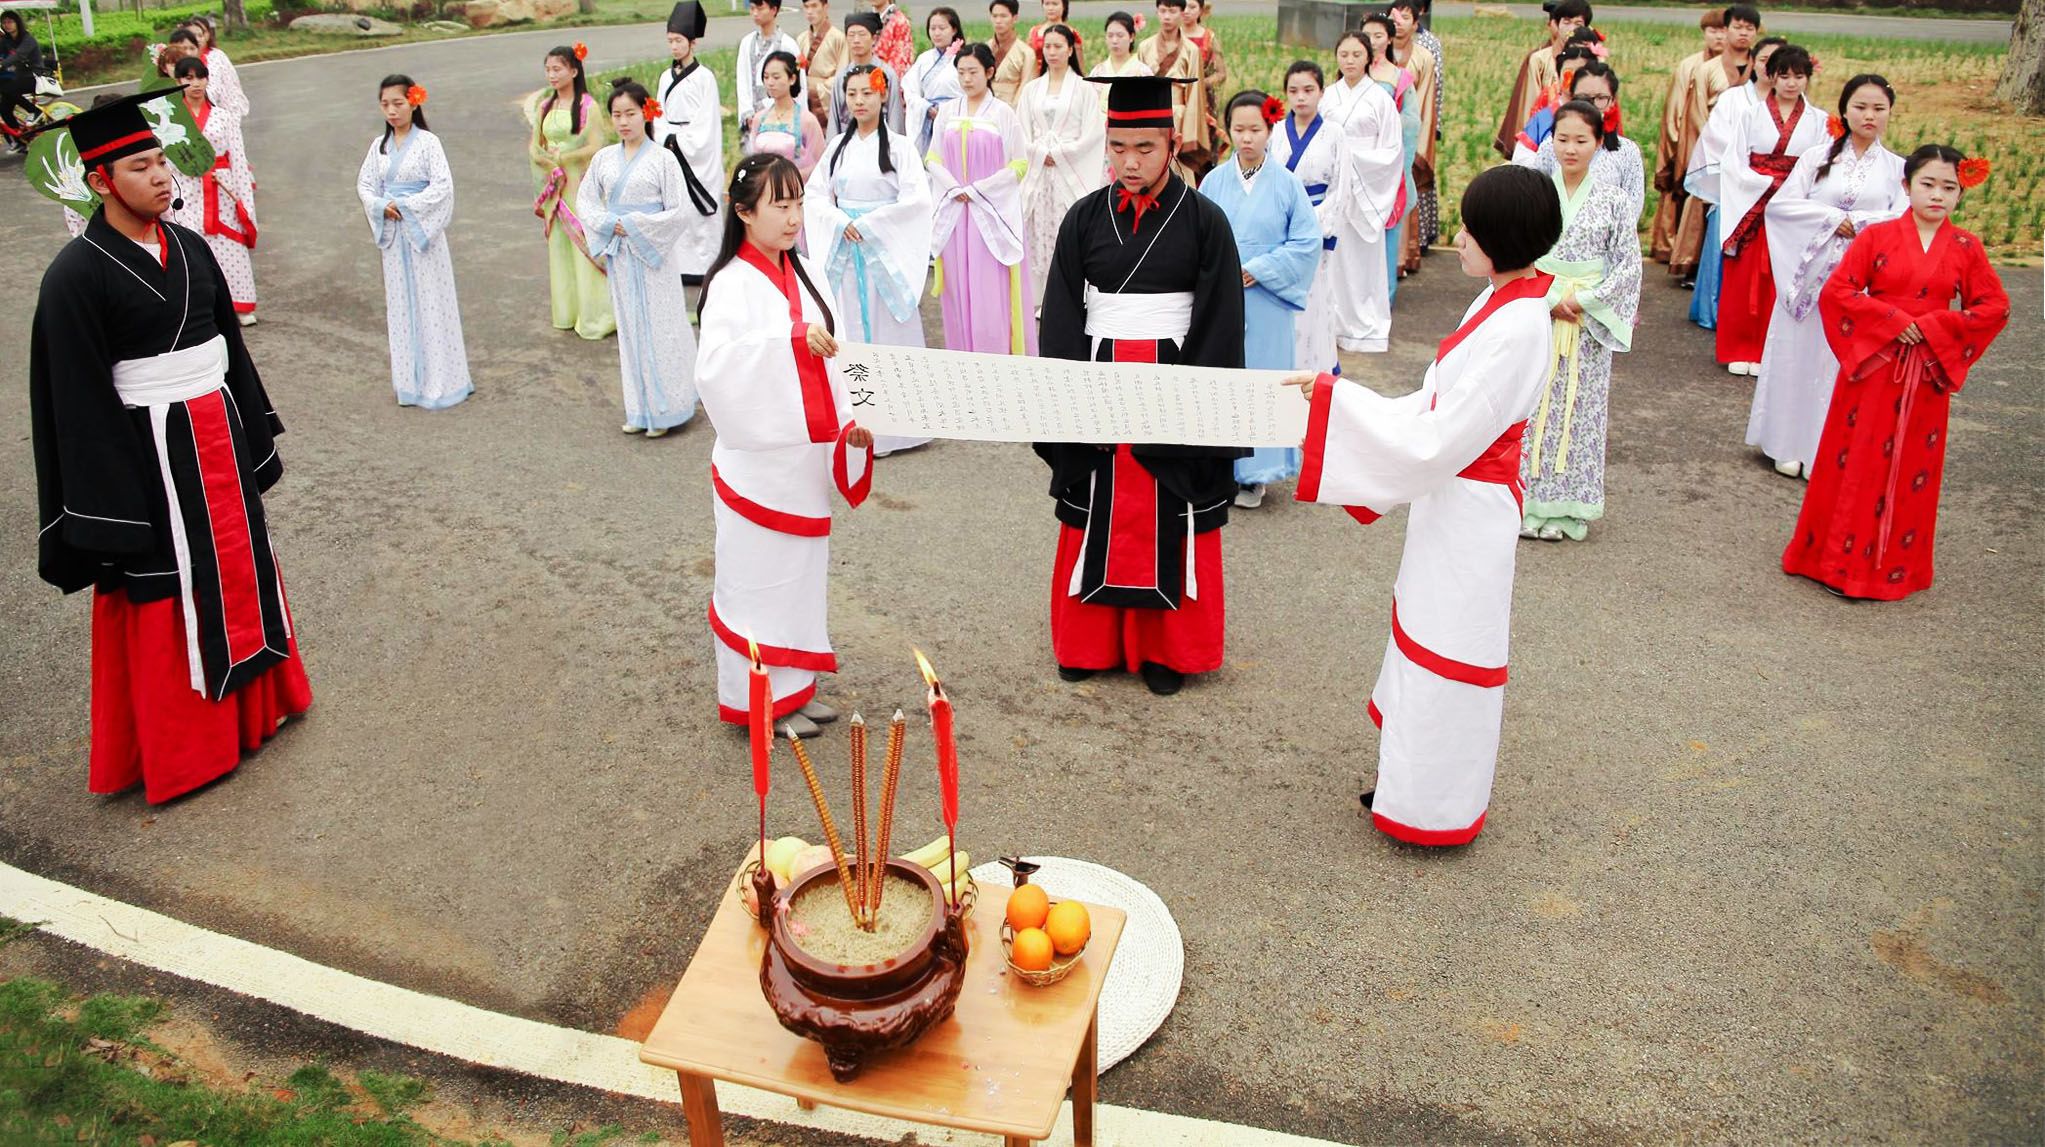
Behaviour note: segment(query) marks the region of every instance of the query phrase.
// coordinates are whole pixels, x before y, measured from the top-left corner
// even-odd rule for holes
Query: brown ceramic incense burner
[[[789,920],[794,899],[811,886],[836,882],[839,873],[831,866],[821,866],[801,876],[769,900],[763,898],[760,922],[769,934],[759,978],[765,997],[783,1028],[823,1045],[833,1077],[843,1083],[855,1078],[869,1055],[906,1046],[952,1014],[962,988],[967,951],[963,912],[950,907],[934,874],[914,863],[893,858],[885,871],[926,889],[932,901],[931,919],[920,935],[899,954],[878,964],[849,966],[826,961],[804,951],[790,931]]]

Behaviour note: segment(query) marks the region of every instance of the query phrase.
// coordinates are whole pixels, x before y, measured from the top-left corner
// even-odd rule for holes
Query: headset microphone
[[[184,200],[180,197],[174,197],[171,203],[172,210],[182,210],[184,206]]]

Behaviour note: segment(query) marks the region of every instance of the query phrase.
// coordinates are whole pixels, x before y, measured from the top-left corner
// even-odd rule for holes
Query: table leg
[[[1076,1062],[1072,1078],[1071,1093],[1075,1147],[1092,1147],[1094,1140],[1094,1120],[1098,1081],[1097,1038],[1098,1015],[1097,1010],[1091,1019]]]
[[[796,1102],[798,1109],[806,1112],[816,1110],[818,1105],[812,1100],[798,1098]]]
[[[1024,1137],[1004,1135],[1003,1139],[1004,1147],[1032,1147],[1035,1141]]]
[[[724,1147],[725,1143],[721,1123],[721,1116],[717,1103],[714,1081],[710,1078],[685,1072],[678,1072],[691,1147]]]

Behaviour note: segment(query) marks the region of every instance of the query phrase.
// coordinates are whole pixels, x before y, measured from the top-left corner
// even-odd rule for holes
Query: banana
[[[901,856],[901,859],[929,869],[938,859],[948,855],[947,847],[948,837],[941,835],[929,843]]]

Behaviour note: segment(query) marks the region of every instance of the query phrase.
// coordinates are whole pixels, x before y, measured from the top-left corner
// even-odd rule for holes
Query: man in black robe
[[[1144,444],[1039,443],[1034,449],[1052,466],[1051,492],[1061,526],[1051,604],[1052,647],[1061,678],[1076,682],[1108,668],[1139,672],[1154,694],[1177,693],[1187,675],[1212,671],[1222,665],[1225,613],[1220,534],[1236,491],[1232,461],[1250,452],[1233,448]],[[1229,368],[1243,367],[1243,277],[1232,231],[1222,211],[1171,172],[1179,142],[1172,123],[1172,82],[1159,76],[1104,79],[1109,84],[1107,150],[1116,181],[1076,201],[1060,227],[1042,304],[1039,345],[1043,356],[1078,360],[1177,363]]]
[[[223,775],[310,702],[260,496],[282,473],[273,438],[282,431],[243,343],[227,283],[201,235],[160,219],[175,195],[171,170],[139,107],[160,91],[96,107],[65,122],[101,204],[82,234],[59,252],[42,281],[30,347],[31,419],[39,498],[39,573],[67,594],[94,585],[90,790],[116,793],[140,781],[150,802],[169,800]]]

